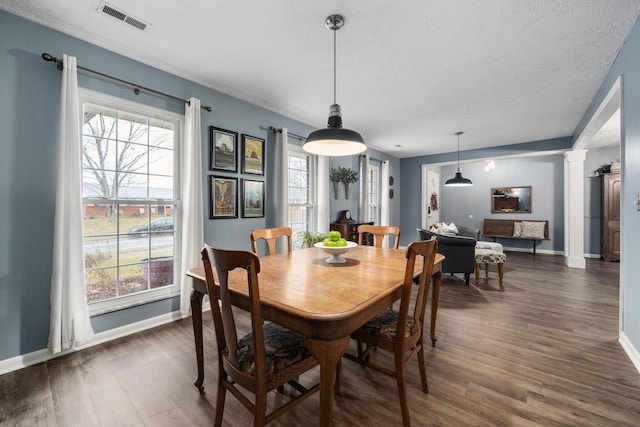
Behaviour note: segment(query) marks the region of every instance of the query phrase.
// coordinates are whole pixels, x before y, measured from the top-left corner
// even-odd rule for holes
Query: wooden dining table
[[[318,248],[309,248],[286,253],[260,257],[261,270],[258,277],[263,317],[299,333],[305,337],[305,344],[320,364],[320,426],[328,426],[332,424],[333,391],[337,364],[348,347],[350,334],[380,312],[389,307],[400,298],[406,264],[406,250],[359,246],[351,249],[343,256],[347,261],[342,264],[330,264],[325,261],[328,255]],[[204,367],[202,321],[202,300],[207,291],[203,266],[188,269],[187,275],[193,278],[191,301],[192,317],[196,350],[198,376],[194,384],[199,390],[203,391]],[[244,309],[248,308],[249,299],[246,278],[238,269],[230,273],[229,284],[233,303]],[[436,317],[444,256],[438,254],[434,264],[430,329],[432,344],[436,342],[435,331]],[[420,266],[416,264],[416,275],[421,272]]]

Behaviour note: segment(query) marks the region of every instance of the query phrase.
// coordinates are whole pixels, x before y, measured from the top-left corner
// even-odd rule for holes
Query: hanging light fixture
[[[343,156],[357,154],[366,150],[366,146],[362,137],[359,133],[342,127],[341,108],[336,102],[336,33],[344,24],[344,18],[340,15],[332,15],[327,17],[325,23],[328,29],[334,31],[334,102],[330,109],[327,128],[314,131],[310,133],[302,148],[309,153],[328,156]]]
[[[457,135],[458,139],[457,162],[457,171],[454,178],[452,178],[446,181],[445,186],[454,187],[463,187],[472,186],[473,184],[471,180],[463,177],[460,170],[459,163],[460,143],[459,145],[460,139],[460,135],[464,133],[460,131],[454,134]]]

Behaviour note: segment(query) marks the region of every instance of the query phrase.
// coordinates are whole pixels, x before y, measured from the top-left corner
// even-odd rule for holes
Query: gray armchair
[[[474,272],[475,268],[475,247],[480,234],[480,230],[474,228],[462,226],[457,226],[459,233],[448,235],[434,233],[428,230],[417,228],[419,240],[428,240],[434,235],[438,242],[438,252],[445,256],[442,267],[443,273],[464,273],[466,286],[470,283],[470,274]]]

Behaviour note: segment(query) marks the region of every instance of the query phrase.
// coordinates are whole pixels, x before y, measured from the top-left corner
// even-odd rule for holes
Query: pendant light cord
[[[459,152],[460,154],[459,144],[460,134],[458,134],[457,137],[458,142],[457,143],[457,167],[458,171],[460,170],[459,165]]]
[[[336,104],[336,79],[337,81],[336,74],[337,76],[336,69],[337,69],[336,64],[336,37],[337,29],[333,29],[334,35],[334,47],[333,51],[334,73],[334,100],[333,104]]]

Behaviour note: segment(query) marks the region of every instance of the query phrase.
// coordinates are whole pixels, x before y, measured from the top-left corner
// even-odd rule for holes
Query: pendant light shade
[[[460,135],[464,133],[460,131],[455,133],[458,138],[457,161],[457,169],[456,173],[454,177],[446,181],[445,186],[450,187],[466,187],[474,185],[471,180],[463,177],[459,165]]]
[[[334,102],[330,109],[327,128],[314,131],[309,134],[303,146],[304,150],[313,154],[329,156],[343,156],[357,154],[366,150],[366,146],[362,137],[358,132],[348,129],[342,127],[341,108],[336,102],[336,31],[344,25],[344,18],[339,15],[332,15],[326,18],[326,27],[334,32]]]

